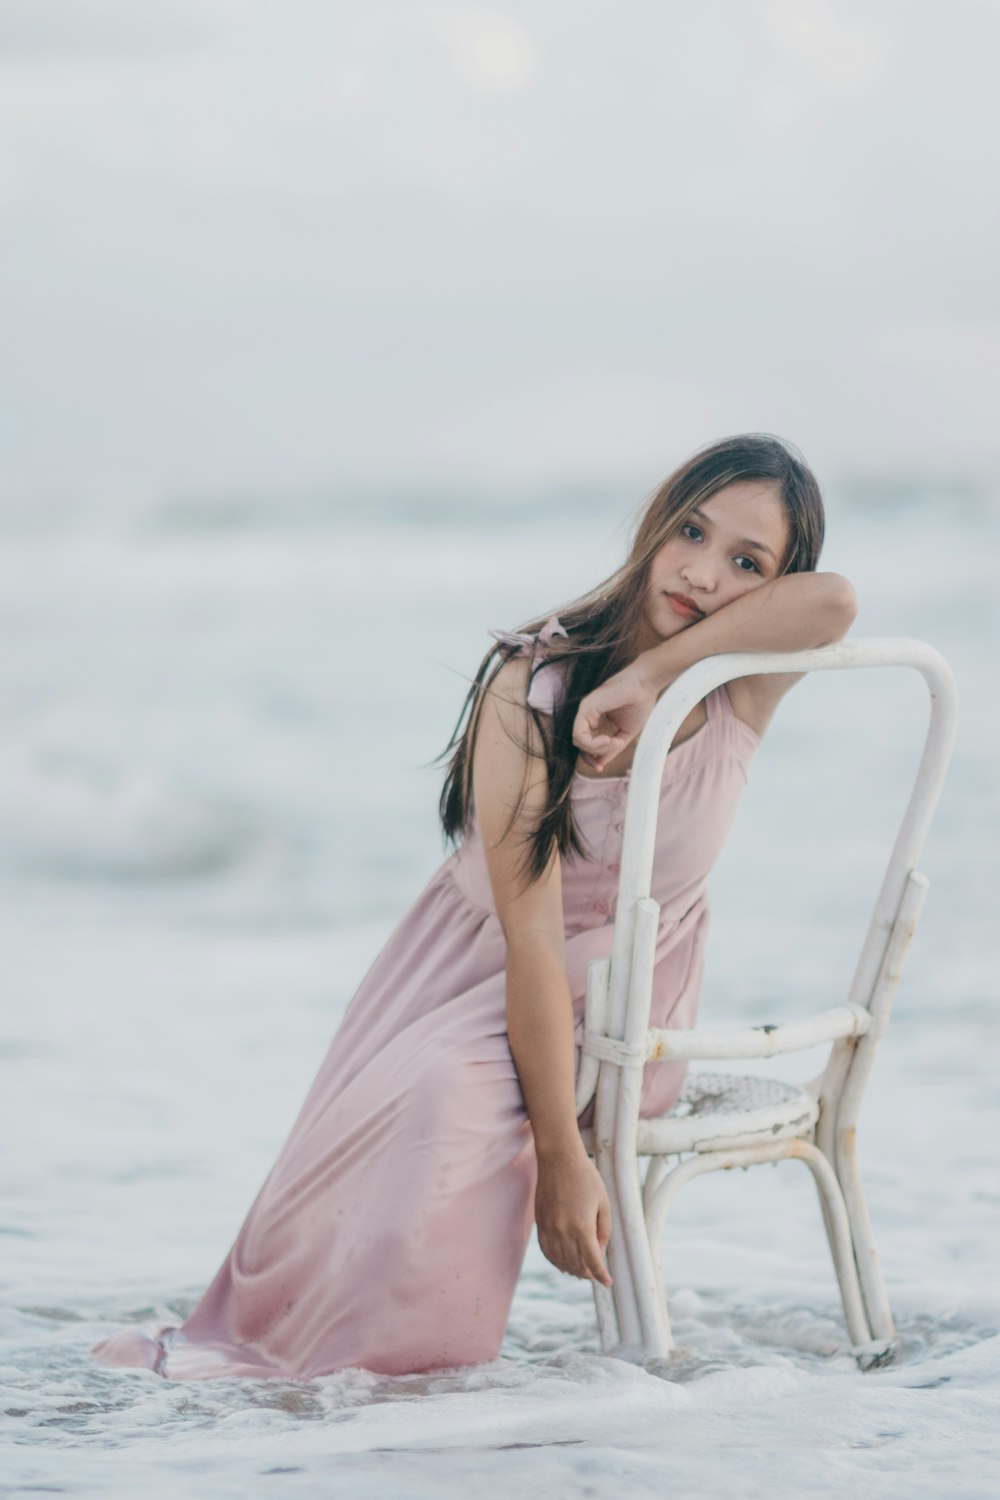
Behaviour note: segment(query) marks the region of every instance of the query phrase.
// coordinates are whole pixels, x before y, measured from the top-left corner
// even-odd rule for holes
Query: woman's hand
[[[857,601],[852,584],[840,574],[805,572],[780,576],[717,608],[649,649],[582,699],[574,722],[572,738],[586,764],[600,772],[634,740],[647,721],[659,697],[693,664],[712,655],[752,652],[795,653],[842,640],[857,614]],[[750,675],[742,678],[744,696],[750,693],[757,708],[752,726],[762,733],[781,695],[803,674],[799,673]]]
[[[642,655],[581,699],[574,722],[572,739],[585,763],[599,773],[638,736],[653,710],[660,695],[670,683],[665,680],[662,668],[655,682],[643,665]]]
[[[587,1156],[581,1142],[580,1151],[567,1156],[539,1157],[535,1207],[539,1243],[545,1257],[560,1270],[583,1279],[592,1279],[610,1288],[612,1279],[604,1262],[604,1256],[611,1233],[611,1211],[606,1189],[597,1168]]]

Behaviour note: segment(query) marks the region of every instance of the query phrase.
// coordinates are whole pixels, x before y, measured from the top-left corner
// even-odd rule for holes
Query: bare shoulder
[[[502,768],[506,775],[512,774],[515,767],[530,759],[527,746],[537,744],[537,732],[526,709],[530,664],[526,658],[514,657],[503,663],[483,686],[474,714],[475,749],[473,763],[477,770],[489,764],[495,776]]]
[[[530,679],[530,660],[525,656],[517,656],[504,661],[484,683],[477,705],[477,718],[484,712],[494,719],[500,717],[506,724],[521,716],[518,711],[525,709]]]
[[[527,877],[527,848],[535,834],[538,816],[546,809],[548,794],[548,773],[539,734],[525,703],[531,662],[517,656],[501,664],[480,695],[480,715],[472,760],[473,799],[496,913],[508,945],[514,939],[558,945],[564,944],[564,923],[559,849],[553,848],[543,875]]]
[[[501,664],[485,684],[485,691],[505,700],[520,703],[524,703],[524,690],[529,680],[531,663],[527,655],[510,657]]]

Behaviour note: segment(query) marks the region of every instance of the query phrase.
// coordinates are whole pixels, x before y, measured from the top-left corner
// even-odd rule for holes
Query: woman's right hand
[[[635,740],[655,707],[663,687],[654,682],[644,658],[640,657],[596,687],[581,700],[573,726],[572,740],[585,763],[600,772]]]
[[[535,1207],[539,1243],[545,1257],[560,1270],[583,1279],[592,1279],[609,1288],[613,1282],[603,1259],[611,1233],[611,1210],[606,1188],[597,1168],[581,1146],[579,1153],[539,1157]]]

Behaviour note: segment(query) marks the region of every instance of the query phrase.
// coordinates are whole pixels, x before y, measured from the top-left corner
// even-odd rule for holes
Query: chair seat
[[[809,1090],[776,1080],[738,1075],[698,1072],[689,1074],[678,1103],[668,1115],[638,1119],[637,1151],[638,1155],[660,1155],[751,1146],[783,1139],[811,1136],[818,1118],[820,1102]],[[594,1153],[594,1127],[583,1127],[580,1132],[587,1150]]]

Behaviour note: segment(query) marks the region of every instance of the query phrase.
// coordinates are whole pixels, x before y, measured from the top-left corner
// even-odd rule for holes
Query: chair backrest
[[[626,812],[611,966],[595,964],[587,1030],[598,1037],[587,1072],[592,1094],[598,1058],[634,1061],[650,1045],[651,962],[659,908],[650,896],[661,781],[666,755],[681,724],[696,704],[719,685],[744,675],[902,666],[917,670],[927,683],[931,700],[930,722],[914,785],[870,921],[846,1004],[816,1019],[822,1026],[777,1028],[785,1037],[731,1032],[731,1051],[711,1043],[712,1032],[654,1033],[670,1040],[674,1049],[657,1056],[735,1058],[803,1048],[827,1039],[836,1042],[819,1087],[822,1096],[855,1094],[855,1109],[876,1047],[886,1025],[905,949],[919,913],[928,882],[915,870],[944,779],[955,736],[956,696],[953,676],[944,658],[925,642],[904,638],[852,640],[797,653],[739,652],[706,657],[684,672],[662,696],[639,737],[633,763]],[[598,1091],[602,1092],[609,1069],[605,1070]]]

